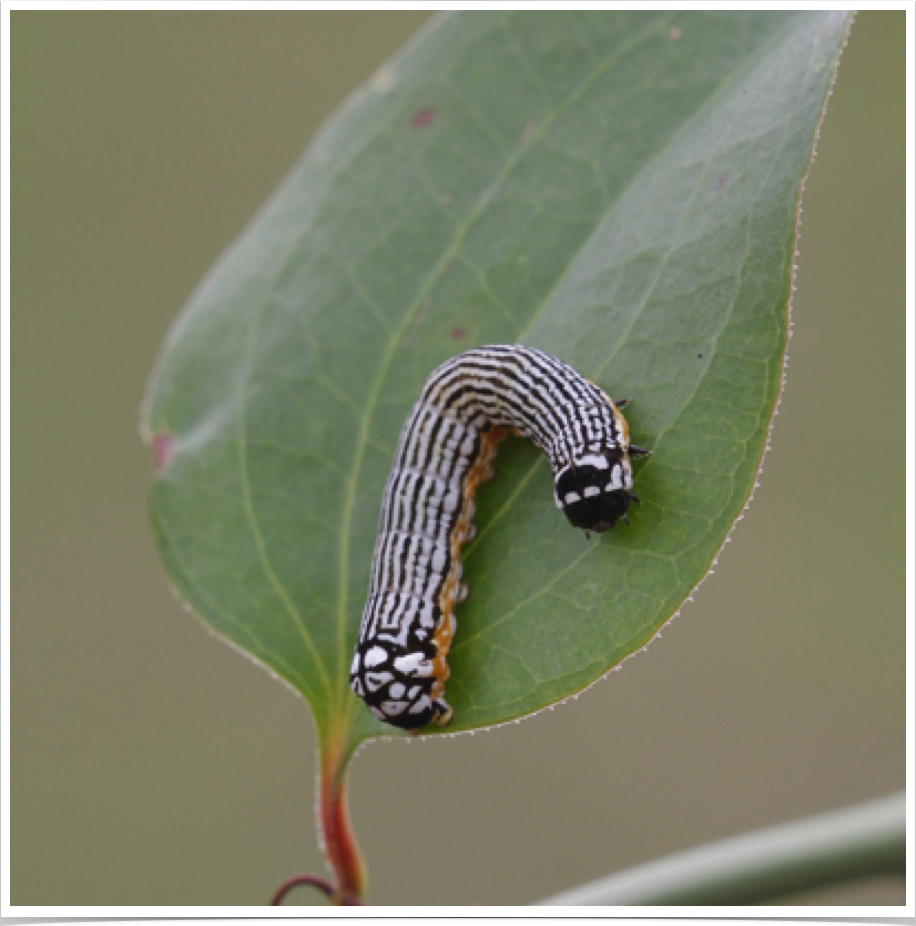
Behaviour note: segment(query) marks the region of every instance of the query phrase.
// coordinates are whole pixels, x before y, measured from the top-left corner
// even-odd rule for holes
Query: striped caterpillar
[[[499,441],[511,432],[530,439],[548,457],[555,479],[555,503],[575,527],[601,533],[626,517],[630,501],[636,501],[630,457],[650,453],[630,444],[627,422],[620,410],[629,400],[615,401],[565,363],[538,350],[516,345],[491,345],[463,352],[437,368],[429,377],[402,430],[394,462],[384,493],[368,596],[350,672],[350,686],[377,719],[411,731],[430,723],[447,725],[454,712],[442,697],[449,672],[446,659],[456,627],[454,608],[467,597],[468,588],[461,580],[460,547],[474,536],[474,497],[477,487],[492,476],[492,462]]]

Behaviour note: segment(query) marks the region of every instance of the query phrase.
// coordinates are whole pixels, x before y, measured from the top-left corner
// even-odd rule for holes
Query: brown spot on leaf
[[[716,192],[722,191],[727,184],[730,178],[729,172],[722,172],[717,176],[714,187]]]
[[[425,107],[416,112],[411,121],[411,125],[417,129],[424,129],[433,121],[436,115],[436,111],[430,107]]]
[[[677,26],[673,26],[669,31],[669,38],[676,41],[681,38],[683,33],[681,27]]]
[[[453,329],[451,333],[451,337],[455,340],[460,340],[466,337],[469,331],[465,328],[460,326]]]
[[[156,471],[160,473],[168,464],[174,455],[174,438],[168,434],[157,434],[152,439],[151,444],[154,454]]]

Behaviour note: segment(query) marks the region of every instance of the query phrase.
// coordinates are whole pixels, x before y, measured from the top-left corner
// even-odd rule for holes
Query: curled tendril
[[[311,886],[320,891],[334,903],[341,905],[364,905],[362,900],[352,895],[340,895],[333,885],[326,879],[315,875],[301,874],[289,878],[281,884],[270,901],[270,905],[280,905],[290,891],[299,886]]]

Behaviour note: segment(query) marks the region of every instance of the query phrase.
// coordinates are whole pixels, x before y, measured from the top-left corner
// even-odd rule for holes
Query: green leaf
[[[490,342],[523,342],[562,357],[614,396],[633,396],[628,415],[634,440],[655,450],[636,473],[642,503],[625,526],[588,541],[553,508],[549,467],[531,446],[515,439],[503,443],[497,479],[478,494],[479,538],[465,553],[471,597],[460,609],[447,695],[456,710],[452,732],[516,719],[579,692],[650,640],[706,574],[753,489],[781,384],[799,192],[849,21],[848,13],[486,12],[443,17],[339,110],[277,192],[194,295],[167,340],[151,385],[144,428],[160,455],[150,506],[161,553],[179,592],[212,628],[268,666],[308,698],[325,741],[332,733],[346,755],[362,738],[399,732],[376,722],[348,689],[348,670],[366,593],[381,496],[402,422],[432,368],[459,350]]]

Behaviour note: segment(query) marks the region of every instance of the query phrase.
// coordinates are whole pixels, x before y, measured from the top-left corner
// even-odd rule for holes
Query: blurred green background
[[[195,284],[292,164],[325,116],[425,21],[425,12],[161,13],[16,11],[12,15],[12,275],[15,447],[12,661],[12,903],[35,905],[260,905],[294,871],[323,869],[313,814],[315,740],[307,707],[253,664],[211,638],[170,596],[147,523],[146,492],[153,461],[137,436],[138,406],[163,334]],[[369,901],[378,904],[523,904],[606,873],[705,841],[885,794],[904,785],[905,21],[904,12],[865,12],[853,28],[808,185],[787,386],[758,496],[707,584],[652,647],[579,700],[515,727],[432,742],[372,744],[351,770],[351,810],[371,872]],[[881,880],[787,899],[804,904],[903,904],[902,884]],[[320,902],[303,890],[291,903]]]

